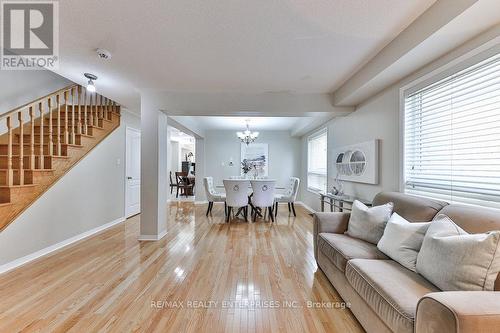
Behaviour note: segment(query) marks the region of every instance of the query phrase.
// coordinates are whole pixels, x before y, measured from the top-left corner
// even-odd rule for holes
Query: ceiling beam
[[[435,40],[429,45],[424,45],[426,40],[428,40],[477,3],[482,1],[487,2],[483,0],[439,0],[413,22],[400,34],[339,88],[333,93],[333,103],[340,106],[357,105],[392,84],[398,81],[437,57],[466,41],[464,33],[459,36],[443,34],[440,38],[442,43]],[[471,22],[468,33],[475,35],[481,32],[485,27],[481,26],[482,22]],[[416,49],[423,44],[427,57],[420,57]],[[457,38],[458,45],[447,45],[453,38]],[[407,65],[401,63],[408,61]],[[446,51],[443,46],[447,46]]]

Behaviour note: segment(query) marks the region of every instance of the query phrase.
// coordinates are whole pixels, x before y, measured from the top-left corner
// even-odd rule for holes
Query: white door
[[[141,164],[140,156],[141,132],[135,129],[127,127],[126,132],[126,187],[125,194],[126,198],[125,203],[125,213],[127,218],[133,215],[140,213],[140,189],[141,179],[140,162]]]

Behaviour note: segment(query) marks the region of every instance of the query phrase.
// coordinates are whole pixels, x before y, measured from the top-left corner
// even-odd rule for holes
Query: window
[[[313,191],[326,191],[327,185],[327,132],[326,129],[313,135],[308,138],[308,157],[307,180],[307,188]]]
[[[406,193],[428,196],[453,202],[500,208],[500,53],[477,64],[415,92],[405,97],[405,110],[404,187]]]

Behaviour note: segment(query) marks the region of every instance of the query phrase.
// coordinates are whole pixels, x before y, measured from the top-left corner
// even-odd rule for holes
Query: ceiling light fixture
[[[258,137],[259,136],[259,132],[251,132],[249,128],[249,124],[250,120],[247,119],[246,122],[246,130],[242,132],[237,132],[236,134],[238,138],[239,138],[241,142],[246,144],[247,145],[254,142]]]
[[[88,73],[84,73],[84,76],[88,79],[88,83],[86,89],[90,92],[95,92],[96,90],[95,86],[94,81],[97,80],[97,76],[96,76],[93,74]]]

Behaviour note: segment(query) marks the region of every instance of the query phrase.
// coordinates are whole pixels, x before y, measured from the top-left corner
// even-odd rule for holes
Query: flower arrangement
[[[241,163],[241,168],[244,174],[246,175],[254,166],[252,162],[246,159],[244,159]]]

